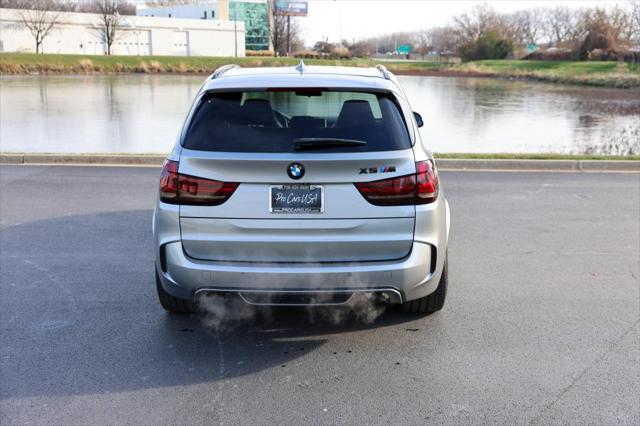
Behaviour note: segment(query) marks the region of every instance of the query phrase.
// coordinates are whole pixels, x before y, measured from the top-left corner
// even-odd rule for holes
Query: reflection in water
[[[426,125],[421,130],[425,145],[434,152],[577,153],[604,154],[640,154],[640,91],[553,85],[540,83],[491,79],[400,76],[401,81],[414,109],[422,114]],[[130,75],[126,76],[48,76],[34,77],[20,76],[2,77],[2,89],[0,93],[0,149],[5,152],[96,152],[165,153],[171,149],[193,98],[203,80],[203,76],[167,76]]]
[[[425,145],[434,152],[469,152],[538,153],[640,154],[640,91],[553,85],[543,83],[492,79],[421,77],[399,77],[414,109],[421,112],[426,125],[421,130]]]
[[[0,93],[0,142],[2,152],[86,152],[165,153],[171,149],[195,94],[202,83],[203,77],[169,76],[137,76],[78,76],[2,77],[2,89]]]
[[[608,137],[604,136],[590,145],[585,145],[582,151],[586,154],[603,155],[636,155],[640,154],[640,124],[636,121],[635,123],[622,128],[616,128],[612,125]],[[602,134],[607,135],[606,127]]]

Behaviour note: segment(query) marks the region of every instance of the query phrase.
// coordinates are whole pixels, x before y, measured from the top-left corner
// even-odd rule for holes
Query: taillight
[[[425,204],[431,203],[436,200],[438,193],[438,180],[436,171],[432,161],[428,160],[426,161],[416,162],[416,173],[395,178],[369,182],[363,182],[355,183],[356,187],[366,200],[375,205],[382,206]]]
[[[416,204],[427,204],[433,202],[437,198],[438,192],[438,179],[434,164],[431,159],[426,161],[416,162],[416,181],[417,186],[416,191]]]
[[[224,182],[196,177],[178,173],[178,162],[165,160],[160,178],[160,200],[164,203],[190,205],[202,205],[213,206],[222,204],[231,196],[238,186],[238,183]]]
[[[160,199],[162,202],[176,204],[178,197],[178,163],[174,161],[164,160],[163,166],[160,178]]]

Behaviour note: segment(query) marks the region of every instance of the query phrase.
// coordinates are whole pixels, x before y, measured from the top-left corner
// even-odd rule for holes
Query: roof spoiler
[[[239,65],[235,64],[228,64],[219,67],[212,73],[209,79],[215,79],[220,77],[226,72],[232,69],[239,68],[240,68]]]
[[[387,69],[384,65],[379,64],[375,66],[378,70],[386,80],[390,80],[391,78],[390,72]]]

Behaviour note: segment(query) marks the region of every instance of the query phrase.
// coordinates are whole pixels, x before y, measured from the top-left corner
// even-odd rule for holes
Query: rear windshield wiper
[[[308,150],[325,149],[339,147],[361,146],[365,146],[367,142],[359,140],[336,138],[298,138],[293,140],[295,150]]]

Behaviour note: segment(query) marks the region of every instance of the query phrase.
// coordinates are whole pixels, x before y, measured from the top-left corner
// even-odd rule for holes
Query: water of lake
[[[422,114],[426,125],[421,129],[425,145],[434,152],[507,153],[640,154],[640,90],[592,88],[495,79],[400,76],[400,80],[414,109]],[[0,80],[0,151],[5,152],[100,153],[165,153],[171,149],[192,100],[203,80],[203,76],[143,75],[121,76],[3,76]]]

